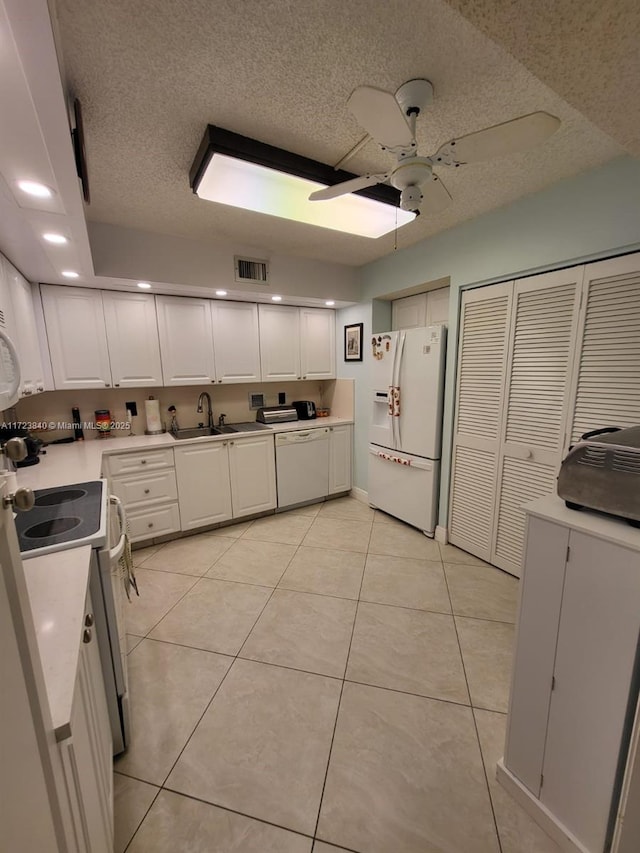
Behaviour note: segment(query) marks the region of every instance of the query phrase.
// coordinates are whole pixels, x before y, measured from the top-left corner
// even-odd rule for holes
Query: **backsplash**
[[[132,434],[143,435],[146,427],[144,401],[152,396],[160,401],[161,418],[168,429],[171,417],[167,410],[173,404],[177,410],[177,418],[181,427],[195,426],[200,422],[206,422],[206,412],[199,414],[196,409],[199,394],[206,390],[211,396],[214,419],[217,424],[219,414],[225,413],[227,423],[255,420],[256,411],[249,408],[249,393],[264,393],[265,405],[278,405],[278,393],[285,392],[287,403],[302,399],[312,400],[318,405],[332,407],[334,400],[340,411],[331,412],[344,417],[353,417],[353,389],[342,386],[350,380],[307,381],[168,387],[157,388],[64,390],[47,392],[20,401],[15,405],[16,420],[28,423],[66,424],[72,421],[71,408],[78,406],[82,422],[94,422],[97,409],[109,409],[113,421],[126,422],[126,403],[132,401],[137,404],[138,416],[132,420]],[[34,434],[47,441],[72,435],[72,429],[33,429]],[[113,430],[111,436],[130,434],[126,430]],[[95,438],[95,433],[85,429],[85,439]]]

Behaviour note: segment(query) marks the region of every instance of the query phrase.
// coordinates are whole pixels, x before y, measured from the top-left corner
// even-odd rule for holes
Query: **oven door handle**
[[[109,561],[112,562],[118,561],[123,554],[126,542],[126,518],[123,505],[120,499],[114,495],[110,495],[109,500],[110,504],[115,505],[120,527],[120,535],[119,540],[116,546],[109,550]]]

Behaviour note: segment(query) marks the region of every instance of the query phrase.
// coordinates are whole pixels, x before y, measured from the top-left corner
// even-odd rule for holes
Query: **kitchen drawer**
[[[118,496],[127,510],[144,509],[161,503],[174,502],[178,500],[175,471],[171,469],[154,471],[147,471],[143,474],[134,474],[122,477],[116,477],[111,480],[111,492]]]
[[[132,542],[164,535],[180,531],[180,517],[177,503],[147,509],[128,512],[127,517],[129,523],[130,537]]]
[[[173,448],[161,448],[152,450],[108,456],[108,468],[109,476],[114,477],[120,475],[174,467],[174,459]]]

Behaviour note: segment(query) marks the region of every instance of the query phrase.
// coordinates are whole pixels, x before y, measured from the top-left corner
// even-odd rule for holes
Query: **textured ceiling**
[[[535,0],[535,15],[531,14],[531,0],[448,0],[449,4],[460,11],[476,27],[499,43],[541,80],[633,154],[640,155],[640,1],[631,0]]]
[[[516,60],[442,0],[241,0],[56,0],[64,69],[69,90],[82,100],[92,195],[88,219],[220,243],[239,242],[259,250],[359,265],[394,251],[394,234],[373,241],[202,201],[190,192],[188,172],[208,122],[327,163],[336,163],[364,134],[345,106],[352,89],[364,83],[393,91],[408,78],[426,76],[435,86],[435,102],[419,120],[418,140],[421,153],[431,153],[445,140],[536,110],[545,110],[562,118],[561,130],[537,150],[499,160],[440,172],[455,202],[438,217],[421,217],[398,232],[396,245],[403,247],[620,155],[624,149],[536,78]],[[387,170],[391,160],[371,141],[344,167],[356,173]],[[524,17],[529,25],[537,10],[535,3]]]

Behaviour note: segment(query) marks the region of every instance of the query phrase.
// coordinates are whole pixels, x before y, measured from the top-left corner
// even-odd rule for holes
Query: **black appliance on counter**
[[[31,435],[27,429],[15,427],[0,427],[0,445],[4,445],[10,438],[18,437],[24,439],[27,450],[27,455],[25,459],[14,463],[17,468],[27,467],[40,463],[39,455],[44,444],[43,440]]]
[[[302,420],[314,419],[317,417],[316,406],[314,401],[293,401],[292,406],[296,409],[299,419]]]

